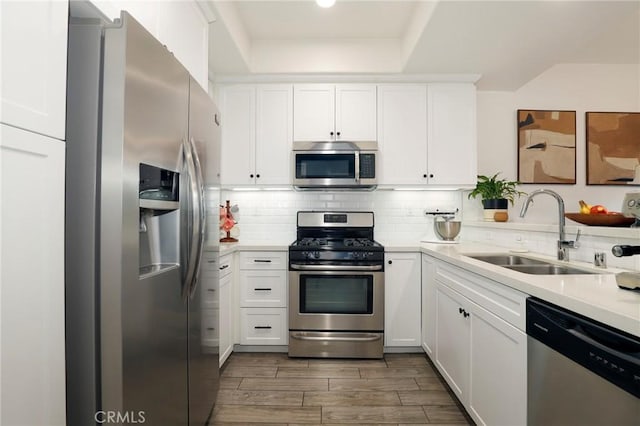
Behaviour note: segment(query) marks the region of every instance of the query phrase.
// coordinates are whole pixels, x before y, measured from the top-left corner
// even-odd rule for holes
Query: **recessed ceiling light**
[[[336,0],[315,0],[318,6],[324,8],[328,8],[333,6],[334,5]]]

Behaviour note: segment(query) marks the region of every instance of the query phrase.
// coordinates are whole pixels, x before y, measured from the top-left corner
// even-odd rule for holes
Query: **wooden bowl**
[[[599,214],[566,213],[565,212],[565,217],[574,221],[585,225],[594,226],[624,227],[627,227],[634,223],[636,219],[626,217],[619,213]]]

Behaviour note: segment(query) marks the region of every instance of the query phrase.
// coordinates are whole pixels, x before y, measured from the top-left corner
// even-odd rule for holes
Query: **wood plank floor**
[[[464,425],[473,424],[454,399],[425,356],[421,354],[386,354],[383,360],[293,359],[282,353],[233,353],[221,371],[220,389],[212,421],[213,425],[325,425],[345,425],[349,424],[384,425],[426,424],[433,425]]]

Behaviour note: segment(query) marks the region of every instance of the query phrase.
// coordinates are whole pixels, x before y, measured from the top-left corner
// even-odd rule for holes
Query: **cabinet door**
[[[67,48],[68,2],[52,0],[34,2],[6,1],[0,2],[1,35],[2,41],[1,57],[2,69],[0,84],[2,88],[0,94],[2,101],[0,111],[0,122],[64,140],[65,134]]]
[[[427,90],[426,85],[398,85],[382,85],[378,87],[378,137],[380,156],[380,171],[378,183],[382,185],[411,184],[427,184]]]
[[[420,269],[421,265],[419,253],[386,253],[385,286],[385,346],[420,346],[421,336],[420,325],[421,321],[420,294]]]
[[[470,303],[471,337],[470,360],[470,380],[468,410],[477,424],[498,425],[525,425],[527,413],[526,408],[527,389],[526,376],[527,363],[526,334],[497,317],[474,303]]]
[[[222,366],[233,350],[232,327],[233,327],[232,318],[232,310],[233,296],[232,288],[233,274],[228,274],[220,279],[219,287],[220,285],[219,332],[220,345],[219,352],[220,366]]]
[[[158,24],[156,38],[168,47],[168,48],[190,73],[206,92],[208,85],[208,23],[195,1],[165,1],[146,6],[151,9],[158,9]]]
[[[270,185],[291,185],[290,179],[293,115],[292,106],[293,98],[291,85],[259,85],[257,89],[257,106],[256,163],[256,183]]]
[[[435,270],[435,264],[433,259],[426,255],[422,255],[422,266],[421,270],[422,278],[422,322],[421,326],[422,332],[422,347],[432,360],[435,358],[436,330],[436,293]]]
[[[370,85],[360,84],[358,85],[337,85],[335,91],[335,100],[336,104],[335,109],[335,139],[349,141],[377,141],[377,120],[376,85]]]
[[[65,295],[64,278],[65,144],[58,140],[0,124],[0,184],[1,190],[0,241],[0,257],[2,361],[2,382],[0,391],[2,411],[0,420],[1,424],[62,425],[66,423],[65,404]]]
[[[221,90],[222,149],[221,168],[221,181],[223,185],[246,185],[255,183],[255,138],[256,132],[255,109],[256,103],[254,86],[228,86]]]
[[[294,125],[293,136],[294,141],[298,142],[309,141],[331,141],[335,139],[335,124],[334,120],[335,114],[335,91],[333,85],[319,84],[311,84],[307,85],[294,85],[293,121]]]
[[[436,322],[436,365],[454,393],[462,403],[466,405],[467,401],[469,369],[470,321],[463,314],[465,308],[466,298],[441,283],[437,283],[436,296]]]
[[[428,165],[429,183],[437,185],[465,185],[474,186],[476,182],[477,168],[476,125],[476,93],[475,86],[470,83],[444,83],[440,84],[429,84],[428,89]]]

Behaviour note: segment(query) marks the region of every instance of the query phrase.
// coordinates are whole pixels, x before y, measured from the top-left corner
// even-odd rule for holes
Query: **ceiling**
[[[555,0],[465,1],[452,0],[418,1],[337,0],[335,6],[329,9],[318,8],[313,0],[264,1],[210,0],[217,19],[210,26],[209,71],[213,79],[228,75],[277,74],[380,74],[403,75],[428,74],[479,74],[478,87],[483,90],[515,90],[553,65],[563,63],[640,64],[640,1],[559,1]]]

